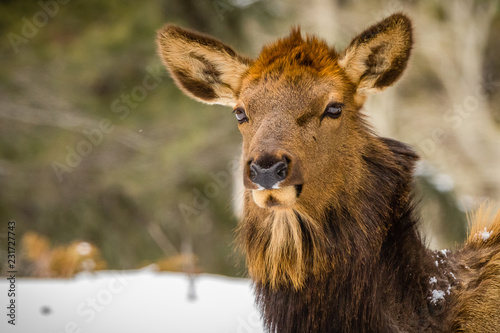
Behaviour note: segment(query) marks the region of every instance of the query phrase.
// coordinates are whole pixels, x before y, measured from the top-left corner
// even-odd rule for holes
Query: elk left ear
[[[345,71],[350,80],[358,86],[357,91],[365,95],[374,92],[381,91],[390,86],[400,77],[407,65],[413,43],[412,36],[412,27],[410,19],[401,13],[396,13],[369,28],[353,39],[351,43],[339,58],[339,64]]]
[[[232,106],[236,103],[241,85],[242,78],[248,69],[251,60],[238,54],[230,47],[220,41],[208,36],[172,25],[167,25],[157,32],[157,42],[159,54],[178,87],[189,96],[199,101],[210,104],[218,104]]]

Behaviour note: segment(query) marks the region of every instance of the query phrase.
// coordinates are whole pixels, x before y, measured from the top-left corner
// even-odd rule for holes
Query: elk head
[[[253,60],[238,54],[231,48],[216,39],[171,25],[166,26],[158,32],[158,43],[160,56],[178,86],[188,95],[204,103],[231,106],[243,139],[241,162],[245,189],[244,234],[249,236],[245,246],[251,275],[259,281],[279,285],[289,283],[300,289],[306,269],[321,275],[329,264],[326,249],[329,241],[324,234],[324,215],[327,207],[341,209],[343,205],[358,205],[356,195],[365,184],[365,175],[368,167],[364,160],[366,150],[384,149],[364,121],[360,110],[369,93],[381,91],[395,82],[406,68],[412,44],[412,30],[410,20],[402,14],[394,14],[355,37],[343,52],[339,52],[311,35],[304,39],[298,29],[293,29],[289,36],[264,47],[257,59]]]

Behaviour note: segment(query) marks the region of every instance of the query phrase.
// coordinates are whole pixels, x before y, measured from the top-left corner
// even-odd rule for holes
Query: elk
[[[417,228],[420,219],[414,198],[413,172],[418,156],[409,146],[394,140],[377,136],[368,124],[361,109],[369,94],[381,91],[395,83],[406,68],[413,44],[411,20],[403,13],[395,13],[356,36],[344,51],[339,52],[314,36],[303,37],[299,28],[294,28],[288,36],[264,47],[256,59],[247,58],[214,38],[169,24],[158,31],[157,40],[160,57],[177,85],[187,95],[201,102],[231,106],[242,135],[241,173],[244,190],[244,208],[237,230],[237,242],[243,250],[265,328],[272,332],[500,332],[500,212],[488,226],[487,210],[479,210],[467,241],[456,252],[428,250]]]

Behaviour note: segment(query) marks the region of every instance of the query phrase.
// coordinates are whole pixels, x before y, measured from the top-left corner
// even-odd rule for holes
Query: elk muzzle
[[[292,155],[285,153],[263,153],[265,154],[255,155],[247,161],[244,171],[244,184],[246,188],[252,190],[253,201],[259,206],[263,208],[278,207],[288,207],[294,204],[300,192],[303,182],[298,160],[290,156]]]

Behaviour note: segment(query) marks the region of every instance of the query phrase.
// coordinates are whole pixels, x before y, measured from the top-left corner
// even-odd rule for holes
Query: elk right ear
[[[172,25],[167,25],[157,32],[157,43],[160,56],[177,85],[188,95],[200,101],[210,104],[218,104],[232,106],[237,102],[243,75],[247,72],[251,60],[237,54],[232,48],[213,38]]]
[[[401,75],[406,67],[410,54],[413,42],[412,37],[412,27],[410,19],[404,15],[399,13],[392,15],[375,25],[369,28],[353,39],[349,46],[339,58],[339,64],[345,71],[350,80],[354,83],[358,85],[357,91],[365,95],[369,93],[380,91],[393,84]]]

